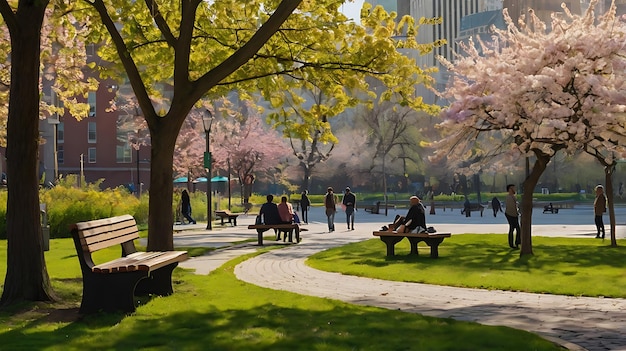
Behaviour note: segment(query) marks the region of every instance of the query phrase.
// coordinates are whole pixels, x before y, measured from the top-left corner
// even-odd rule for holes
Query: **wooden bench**
[[[479,203],[470,203],[469,206],[469,212],[468,210],[468,206],[464,206],[462,210],[461,209],[461,214],[465,214],[467,216],[465,217],[470,217],[472,211],[479,211],[482,218],[485,206]]]
[[[379,201],[374,204],[368,205],[363,205],[359,204],[359,208],[363,209],[364,211],[369,212],[373,214],[380,214],[380,210],[385,208],[385,204]],[[389,203],[386,206],[387,209],[395,209],[397,205]]]
[[[232,213],[228,210],[218,210],[220,211],[215,211],[216,216],[220,217],[221,221],[221,225],[225,225],[225,224],[224,220],[227,219],[229,224],[232,224],[233,226],[237,226],[237,217],[240,215],[237,213]]]
[[[387,256],[395,256],[395,245],[405,237],[407,237],[410,242],[411,248],[411,254],[418,255],[418,243],[424,241],[430,248],[430,258],[438,258],[438,245],[446,238],[451,236],[451,233],[399,233],[392,231],[377,231],[373,232],[373,236],[379,236],[381,240],[386,244],[387,250]]]
[[[369,205],[363,205],[359,206],[366,212],[369,212],[373,214],[379,214],[380,212],[380,202],[376,202],[375,204]]]
[[[558,214],[559,210],[559,208],[552,206],[544,206],[543,212],[544,214],[547,213]]]
[[[139,234],[135,219],[129,215],[115,217],[77,223],[71,226],[71,231],[81,268],[83,279],[83,292],[80,313],[91,313],[99,311],[118,311],[131,312],[135,311],[134,296],[154,294],[163,296],[173,294],[171,279],[172,272],[178,263],[188,258],[186,251],[138,252],[135,247],[134,240],[139,238]],[[112,247],[120,244],[122,257],[109,262],[95,264],[92,258],[92,253],[99,250]]]
[[[296,242],[301,242],[300,235],[300,231],[309,231],[305,228],[301,228],[298,224],[259,224],[249,225],[247,229],[253,229],[257,230],[258,236],[258,245],[261,246],[263,245],[263,232],[264,232],[270,229],[274,229],[279,230],[285,232],[289,231],[289,242],[293,242],[292,233],[295,230]]]

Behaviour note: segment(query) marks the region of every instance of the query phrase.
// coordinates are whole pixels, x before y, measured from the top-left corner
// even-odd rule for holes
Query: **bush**
[[[60,180],[55,188],[42,190],[40,194],[40,203],[46,204],[51,238],[71,237],[69,226],[74,223],[126,214],[132,214],[137,220],[141,224],[143,219],[147,221],[147,211],[141,211],[140,200],[133,196],[124,188],[100,190],[97,183],[91,184],[86,184],[80,188],[75,187],[76,180],[74,175]]]

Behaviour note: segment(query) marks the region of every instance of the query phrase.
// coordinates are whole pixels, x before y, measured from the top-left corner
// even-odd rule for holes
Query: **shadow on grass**
[[[157,318],[148,318],[140,312],[134,316],[126,318],[121,315],[101,315],[96,318],[88,317],[55,330],[35,330],[29,325],[0,334],[0,344],[7,349],[50,349],[55,350],[94,349],[129,350],[135,349],[174,350],[309,350],[317,349],[336,350],[460,350],[459,345],[466,345],[471,349],[525,350],[531,348],[539,350],[554,350],[559,349],[528,333],[503,327],[487,327],[446,319],[438,319],[380,309],[345,306],[335,306],[329,309],[307,310],[296,307],[279,306],[270,303],[250,309],[216,309],[201,311],[181,311],[167,314]],[[118,323],[126,324],[120,331],[116,331]],[[24,337],[24,330],[29,330],[28,337]]]

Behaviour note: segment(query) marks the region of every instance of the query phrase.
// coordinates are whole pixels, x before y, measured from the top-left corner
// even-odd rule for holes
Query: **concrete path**
[[[340,229],[344,227],[342,213],[338,213],[336,220],[337,231],[328,234],[324,216],[320,211],[312,214],[308,232],[304,233],[302,243],[275,250],[246,261],[236,266],[235,273],[239,279],[260,286],[307,295],[330,298],[357,304],[395,309],[437,317],[447,317],[490,325],[503,325],[526,330],[559,340],[564,345],[571,349],[606,350],[626,350],[626,299],[586,298],[457,288],[411,283],[394,282],[349,276],[315,270],[305,265],[306,258],[314,253],[336,246],[372,238],[371,232],[377,229],[396,214],[392,211],[386,216],[359,213],[355,231]],[[490,216],[465,218],[460,215],[456,213],[440,213],[428,216],[428,223],[442,232],[462,233],[466,232],[489,233],[505,233],[508,227],[500,213],[500,218]],[[581,212],[571,211],[566,216],[547,214],[533,218],[534,226],[533,235],[579,237],[595,237],[595,228],[592,224],[557,224],[552,221],[572,222],[581,221]],[[199,232],[185,231],[174,236],[176,245],[187,246],[195,242],[201,245],[226,245],[231,241],[256,238],[256,233],[245,228],[254,221],[253,216],[239,219],[240,226],[209,233],[198,228]],[[180,266],[194,268],[198,274],[207,274],[231,258],[256,250],[255,245],[242,245],[214,252],[205,256],[191,259]],[[619,226],[616,232],[620,238],[626,237],[626,227]],[[583,217],[588,223],[591,214]],[[385,245],[381,243],[381,255]],[[552,224],[538,224],[546,221]],[[402,214],[407,210],[398,210]]]

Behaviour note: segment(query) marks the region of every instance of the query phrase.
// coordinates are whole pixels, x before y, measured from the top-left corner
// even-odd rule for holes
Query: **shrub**
[[[69,226],[74,223],[126,214],[131,214],[141,223],[142,216],[138,210],[140,206],[140,200],[133,196],[123,187],[112,189],[100,190],[97,183],[85,185],[79,188],[75,186],[75,175],[60,180],[54,188],[42,190],[40,194],[40,202],[46,204],[51,238],[70,237]]]

